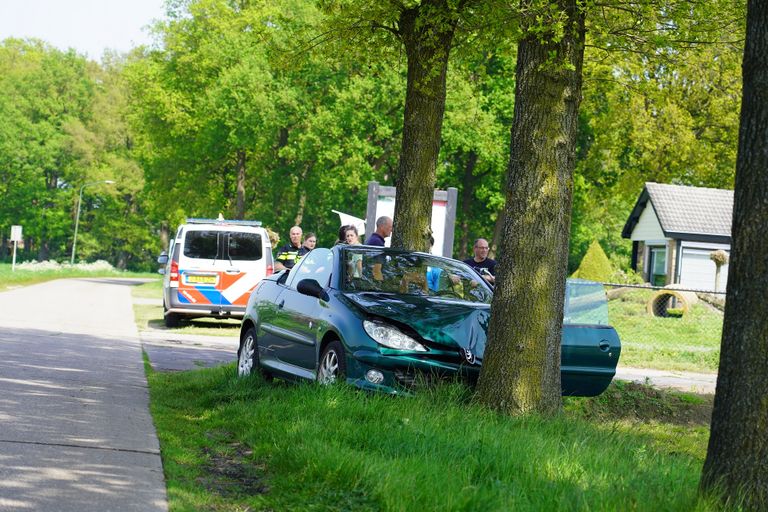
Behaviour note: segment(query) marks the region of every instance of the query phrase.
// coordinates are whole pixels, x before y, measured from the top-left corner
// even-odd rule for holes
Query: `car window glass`
[[[419,253],[397,252],[369,248],[359,249],[350,247],[342,250],[342,288],[351,291],[378,292],[435,297],[447,300],[456,300],[489,304],[492,297],[491,291],[478,274],[465,264],[454,260]]]
[[[566,286],[563,324],[608,325],[608,306],[606,292],[601,283],[578,279],[567,279]]]
[[[233,260],[250,261],[260,260],[262,257],[262,239],[261,235],[257,233],[237,232],[228,232],[228,257]]]
[[[291,288],[296,289],[297,283],[303,279],[314,279],[323,287],[327,287],[331,276],[333,259],[332,252],[326,248],[321,248],[313,250],[302,258],[300,262],[291,270],[287,285]]]
[[[188,231],[186,235],[183,253],[185,257],[201,259],[216,259],[218,250],[218,231]]]

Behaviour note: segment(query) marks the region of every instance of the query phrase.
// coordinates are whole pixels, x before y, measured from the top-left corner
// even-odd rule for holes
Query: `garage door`
[[[713,250],[703,249],[682,248],[680,283],[685,287],[693,289],[711,290],[714,291],[715,287],[715,281],[716,267],[714,263],[710,258],[710,254]],[[728,272],[728,263],[721,268],[720,279],[718,290],[725,291],[726,287]]]

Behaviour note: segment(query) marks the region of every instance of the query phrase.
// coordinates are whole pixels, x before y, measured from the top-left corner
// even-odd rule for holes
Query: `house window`
[[[666,283],[666,247],[651,247],[650,250],[649,279],[652,285],[657,286],[664,286]]]

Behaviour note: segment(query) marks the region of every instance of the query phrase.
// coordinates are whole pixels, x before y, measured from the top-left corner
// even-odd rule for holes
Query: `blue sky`
[[[106,48],[121,52],[125,52],[140,44],[147,44],[152,40],[145,28],[154,19],[162,19],[164,11],[164,0],[0,0],[0,40],[10,37],[33,37],[41,39],[63,50],[72,48],[94,60],[99,60]]]

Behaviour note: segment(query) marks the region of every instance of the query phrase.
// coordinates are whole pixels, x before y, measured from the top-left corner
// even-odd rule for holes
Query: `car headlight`
[[[423,345],[393,326],[380,322],[364,320],[363,325],[366,332],[378,343],[387,347],[400,350],[425,352],[427,349]]]

